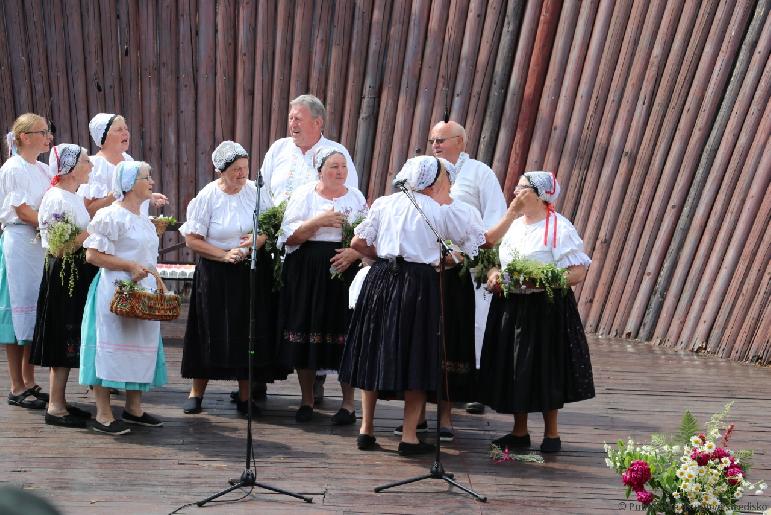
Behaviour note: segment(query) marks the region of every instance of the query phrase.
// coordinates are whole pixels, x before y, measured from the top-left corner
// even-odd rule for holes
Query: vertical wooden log
[[[257,20],[258,34],[254,54],[254,58],[256,62],[254,76],[253,120],[252,141],[250,151],[250,161],[252,170],[256,171],[261,165],[265,154],[270,146],[271,108],[273,77],[273,48],[275,44],[276,11],[274,2],[257,2]]]
[[[771,262],[769,262],[764,276],[763,289],[759,291],[755,298],[748,314],[748,319],[759,322],[743,326],[737,341],[738,348],[748,349],[742,357],[745,361],[766,365],[771,361],[771,317]]]
[[[570,121],[571,115],[584,65],[593,27],[599,4],[599,0],[589,0],[581,3],[580,11],[568,58],[567,63],[554,117],[543,164],[543,169],[553,171],[558,169],[561,155]],[[597,23],[602,29],[602,21]],[[559,181],[563,182],[562,176]],[[566,182],[563,187],[567,187]]]
[[[454,0],[451,5],[451,10],[448,21],[444,41],[443,53],[439,71],[440,79],[437,85],[429,124],[433,125],[444,117],[444,111],[450,109],[457,76],[461,51],[465,33],[465,27],[469,14],[469,0]]]
[[[575,220],[587,176],[596,172],[590,166],[595,145],[607,105],[608,113],[615,113],[618,100],[616,91],[612,90],[612,84],[619,84],[614,79],[624,41],[629,41],[625,36],[628,26],[632,33],[640,33],[647,2],[637,2],[633,8],[631,2],[621,2],[616,4],[611,21],[604,50],[594,84],[579,143],[575,153],[566,154],[565,157],[574,157],[575,161],[571,162],[561,161],[557,177],[564,177],[563,172],[569,166],[572,171],[569,175],[561,195],[563,197],[560,210],[562,214],[571,220]],[[621,61],[625,64],[619,70],[619,76],[625,77],[628,70],[628,61]],[[606,141],[597,149],[604,152]],[[579,233],[584,227],[578,227]]]
[[[666,2],[650,2],[641,33],[632,34],[632,40],[625,38],[620,59],[628,69],[628,75],[615,83],[619,101],[606,104],[606,114],[611,118],[604,118],[599,133],[603,142],[607,142],[607,152],[595,149],[590,167],[600,172],[591,175],[597,178],[597,183],[587,181],[587,190],[593,198],[581,202],[576,222],[584,227],[582,234],[586,250],[592,255],[593,263],[592,272],[582,286],[579,307],[589,331],[595,331],[605,298],[595,295],[595,288],[603,266],[609,240],[613,234],[629,179],[630,169],[619,175],[618,168],[623,154],[637,153],[650,112],[651,102],[669,51],[677,22],[683,6],[680,2],[668,2],[666,16],[662,19]],[[628,45],[636,46],[636,50],[630,50]],[[599,238],[599,248],[594,247]],[[597,187],[605,184],[613,187]],[[601,230],[603,237],[598,238]]]
[[[635,164],[632,185],[636,175],[640,173],[642,185],[632,220],[647,220],[666,160],[675,141],[675,135],[682,125],[692,126],[696,117],[684,110],[693,84],[702,84],[708,80],[708,66],[700,63],[713,63],[717,56],[717,47],[707,44],[713,23],[717,25],[716,30],[724,30],[728,21],[725,4],[720,8],[711,2],[701,4],[697,20],[689,40],[682,65],[677,68],[670,68],[668,62],[666,70],[672,71],[677,78],[672,94],[666,102],[666,113],[660,129],[654,136],[653,154],[649,161]],[[606,309],[602,317],[611,328],[608,334],[621,335],[624,331],[634,297],[641,280],[641,274],[635,269],[638,260],[648,253],[639,248],[644,244],[645,222],[631,225],[623,243],[623,248],[615,276],[620,279],[614,282],[611,294],[618,304],[616,310]]]
[[[121,89],[123,97],[121,103],[121,112],[125,115],[131,134],[135,136],[132,145],[132,150],[140,156],[144,155],[143,143],[141,135],[144,125],[142,117],[140,46],[141,35],[139,22],[140,18],[139,11],[140,7],[137,2],[130,0],[120,0],[118,9],[120,23],[119,28],[121,71]]]
[[[475,65],[480,55],[480,45],[482,34],[486,19],[486,11],[491,7],[486,0],[472,0],[469,6],[460,55],[458,68],[450,110],[450,118],[461,123],[465,121],[468,111],[476,69]]]
[[[391,4],[383,0],[375,0],[371,24],[372,29],[370,34],[367,61],[359,119],[357,126],[354,163],[359,176],[359,185],[362,192],[369,191],[370,167],[377,123],[377,114],[379,110],[379,102],[384,60],[388,37],[388,28],[390,24]]]
[[[51,4],[51,8],[43,10],[44,19],[46,48],[48,49],[48,75],[50,84],[51,104],[51,121],[56,125],[57,131],[54,141],[74,142],[88,147],[87,141],[80,141],[72,131],[70,116],[70,98],[68,74],[65,39],[65,25],[58,16],[63,6],[62,0],[57,0]],[[4,24],[0,23],[0,98],[12,99],[12,92],[11,79],[9,74],[7,52],[3,49],[5,33]],[[0,102],[0,126],[6,131],[13,119],[13,102]],[[8,114],[2,114],[7,107]],[[53,20],[60,20],[56,24]]]
[[[339,141],[342,131],[342,123],[345,103],[346,73],[349,63],[354,15],[354,0],[342,0],[334,4],[334,17],[332,23],[332,35],[329,70],[325,87],[326,95],[327,118],[324,129],[325,136],[335,141]],[[363,56],[365,52],[357,52]]]
[[[289,86],[289,98],[293,99],[302,94],[308,93],[309,76],[312,40],[313,18],[313,0],[295,0],[294,31],[293,43],[291,57],[291,76]]]
[[[217,26],[216,39],[217,43],[216,60],[216,83],[215,104],[216,108],[215,121],[215,145],[224,140],[232,140],[234,136],[235,120],[234,112],[235,106],[234,100],[236,68],[236,47],[237,21],[235,0],[223,0],[217,4],[217,11],[216,22]]]
[[[579,2],[567,2],[562,9],[551,55],[536,118],[525,165],[525,170],[544,170],[544,160],[550,137],[558,104],[561,87],[565,82],[565,73],[579,14]]]
[[[505,0],[493,0],[488,3],[485,18],[485,23],[482,31],[479,52],[475,65],[474,80],[468,93],[469,97],[468,108],[464,124],[467,135],[466,150],[472,157],[476,155],[485,114],[486,106],[494,75],[493,71],[498,50],[501,43],[501,37],[507,18],[502,14],[506,4]]]
[[[373,0],[361,0],[353,5],[353,26],[349,54],[349,60],[345,92],[345,101],[343,107],[342,127],[340,131],[340,141],[349,151],[355,162],[359,163],[359,152],[356,146],[356,140],[360,110],[363,97],[363,87],[368,53],[363,50],[369,47],[370,22],[373,17]],[[359,175],[359,185],[363,191],[366,187],[366,183],[362,177],[363,170],[357,166],[357,171]]]
[[[196,192],[213,179],[214,175],[211,159],[211,154],[215,147],[215,119],[211,115],[215,110],[216,78],[216,27],[214,23],[198,23],[198,28],[196,64],[196,96],[195,101],[196,111],[196,156],[195,160],[196,174]],[[216,7],[214,2],[203,0],[198,3],[198,13],[199,19],[212,20],[216,19]]]
[[[294,2],[290,0],[279,0],[276,18],[276,36],[273,83],[271,110],[272,115],[271,119],[270,142],[287,136],[287,119],[290,84],[290,74],[292,67],[292,42],[294,10]]]
[[[428,29],[420,72],[418,90],[410,134],[409,155],[421,154],[425,151],[429,152],[426,141],[430,130],[431,124],[435,123],[431,118],[433,106],[437,92],[438,81],[449,13],[452,12],[449,0],[438,0],[431,3]]]
[[[235,72],[235,108],[234,115],[235,127],[234,136],[235,140],[244,146],[251,155],[254,149],[250,148],[252,139],[252,128],[254,124],[252,109],[254,101],[254,91],[255,57],[254,53],[257,4],[250,0],[243,0],[237,5],[238,15]]]
[[[5,24],[6,20],[4,15],[0,21],[0,99],[8,99],[0,103],[0,129],[4,133],[9,130],[15,118],[14,102],[10,99],[14,98],[13,91],[12,76],[7,33]],[[0,153],[0,163],[4,163],[7,158],[7,149],[3,141]],[[46,34],[48,40],[54,39],[53,29]],[[58,65],[53,59],[49,59],[49,66],[54,67]],[[53,71],[49,71],[50,76],[58,76]],[[63,51],[63,46],[58,50]],[[61,36],[61,29],[59,33]]]
[[[150,1],[145,4],[145,8],[139,10],[140,17],[139,21],[142,36],[139,42],[140,46],[141,78],[140,86],[143,94],[142,109],[142,115],[143,125],[141,134],[142,144],[142,152],[141,159],[149,163],[156,171],[163,172],[163,166],[161,150],[162,142],[162,136],[161,127],[162,123],[160,106],[162,101],[159,82],[160,68],[158,49],[160,28],[158,24],[160,7],[156,1]],[[156,173],[156,178],[160,177],[160,173]],[[140,135],[134,134],[135,139]],[[159,189],[163,186],[161,182]]]
[[[641,279],[627,325],[627,332],[637,335],[654,285],[678,218],[697,164],[708,135],[707,128],[712,125],[718,106],[717,102],[701,102],[705,99],[719,98],[723,93],[744,34],[753,8],[749,2],[741,2],[733,10],[727,30],[714,33],[717,40],[721,40],[718,34],[726,34],[717,59],[703,74],[709,77],[707,88],[703,88],[704,82],[696,81],[696,87],[692,89],[686,112],[691,111],[698,116],[690,123],[692,117],[682,119],[675,137],[677,143],[668,157],[654,199],[653,207],[646,221],[646,229],[643,240],[648,244],[639,247],[644,254],[634,270],[634,277],[638,274]]]
[[[10,0],[3,3],[4,9],[7,38],[11,44],[8,48],[10,56],[11,76],[13,87],[13,98],[14,110],[17,116],[34,110],[29,64],[26,56],[28,44],[24,11],[24,5],[22,0]]]
[[[402,68],[409,24],[410,12],[408,0],[400,0],[393,3],[393,9],[391,14],[387,45],[385,69],[383,77],[378,119],[375,135],[370,179],[368,185],[368,198],[371,203],[386,190],[386,178],[388,174],[388,162],[391,150],[393,133],[396,119],[396,112],[392,107],[398,103],[399,90],[402,79]]]
[[[46,46],[43,12],[47,7],[43,5],[42,0],[28,0],[25,4],[24,8],[27,24],[27,32],[34,36],[29,38],[27,51],[29,58],[29,66],[32,94],[32,103],[34,111],[47,118],[51,118],[52,101],[49,84],[47,51]]]
[[[177,110],[178,132],[177,167],[172,173],[176,180],[178,194],[176,205],[175,216],[179,221],[185,217],[187,205],[196,194],[196,140],[197,136],[196,117],[197,92],[195,85],[196,43],[196,14],[198,3],[194,0],[181,0],[177,6],[177,24],[179,28],[178,53],[177,94],[178,101]],[[190,249],[184,248],[179,253],[180,261],[193,262],[194,256]]]
[[[660,273],[639,332],[644,339],[663,338],[667,332],[690,269],[699,270],[697,261],[703,258],[695,256],[696,249],[723,183],[722,179],[729,165],[729,157],[738,150],[735,146],[743,125],[751,123],[752,119],[747,113],[761,77],[764,62],[771,49],[771,24],[766,24],[765,35],[757,52],[755,48],[766,18],[767,11],[759,4],[744,41],[716,119],[702,155]],[[738,159],[743,163],[751,141],[750,135],[743,154]],[[755,126],[747,134],[753,134],[759,120],[755,115]]]
[[[70,121],[73,138],[88,148],[87,142],[91,140],[88,129],[88,123],[90,119],[88,109],[87,93],[88,89],[86,75],[84,43],[82,37],[83,29],[80,13],[80,4],[75,0],[66,0],[64,7],[66,27],[64,32],[66,37],[66,51],[70,98],[68,100],[70,108]],[[91,148],[96,149],[92,141]]]
[[[506,10],[503,29],[493,71],[493,75],[478,144],[475,150],[476,158],[488,164],[492,164],[498,133],[501,127],[500,121],[503,115],[512,68],[519,39],[520,27],[524,12],[524,3],[517,0],[508,0]],[[499,180],[505,176],[505,170],[498,174]]]
[[[155,170],[156,181],[161,183],[162,191],[168,198],[169,204],[164,207],[164,212],[181,219],[178,183],[177,178],[179,173],[178,162],[179,143],[178,134],[178,116],[179,112],[177,88],[178,84],[179,35],[178,30],[177,0],[160,0],[158,21],[159,70],[160,116],[160,134],[161,138],[160,157],[160,168],[157,162],[151,164]],[[167,247],[178,242],[178,233],[166,232],[163,237],[161,247]],[[179,261],[179,251],[174,251],[165,255],[169,261]],[[189,130],[186,126],[182,130]]]
[[[410,142],[410,132],[413,120],[416,97],[429,14],[429,2],[413,2],[409,25],[400,91],[398,97],[398,102],[389,161],[386,170],[385,188],[390,191],[389,185],[394,175],[408,158],[412,156],[412,150],[409,146]]]
[[[326,99],[327,93],[326,87],[328,78],[330,38],[334,29],[333,24],[333,19],[335,8],[334,3],[321,1],[316,4],[315,11],[312,23],[314,36],[309,69],[310,73],[308,91],[309,92],[321,99]]]
[[[100,112],[115,112],[107,109],[104,80],[104,68],[102,54],[102,37],[100,9],[99,1],[81,0],[79,10],[82,14],[82,21],[84,30],[79,36],[82,40],[85,62],[86,80],[87,115],[88,119]],[[95,153],[100,149],[92,143],[92,147]]]
[[[105,108],[107,112],[124,113],[124,107],[121,102],[122,98],[120,75],[121,76],[119,49],[118,24],[115,0],[99,0],[99,28],[92,29],[101,31],[102,58],[103,74],[102,73],[105,99]]]
[[[543,4],[542,0],[527,1],[516,51],[500,122],[498,127],[489,126],[485,122],[485,130],[497,131],[497,139],[494,149],[494,155],[491,166],[500,182],[504,185],[506,179],[511,148],[514,137],[523,94],[536,35]],[[480,144],[480,150],[485,142],[484,136]]]

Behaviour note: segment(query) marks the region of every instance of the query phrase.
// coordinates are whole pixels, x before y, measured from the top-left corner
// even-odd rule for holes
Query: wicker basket
[[[120,316],[145,320],[166,321],[173,320],[179,317],[181,304],[180,297],[175,294],[169,294],[160,276],[155,272],[150,273],[156,278],[157,292],[142,290],[126,291],[117,286],[110,305],[110,312]]]
[[[168,221],[154,217],[151,220],[155,227],[158,237],[162,237],[162,236],[166,230],[168,225]]]

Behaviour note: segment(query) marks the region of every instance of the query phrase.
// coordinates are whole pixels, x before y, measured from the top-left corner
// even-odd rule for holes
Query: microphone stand
[[[253,408],[252,401],[253,364],[255,353],[255,345],[257,337],[257,320],[256,315],[257,305],[256,298],[258,285],[257,266],[257,245],[256,241],[259,229],[259,208],[263,181],[262,174],[258,170],[257,181],[257,192],[255,208],[253,213],[252,232],[253,238],[251,250],[250,275],[250,321],[248,359],[248,393],[247,428],[245,467],[239,479],[231,479],[227,482],[232,486],[194,504],[200,507],[211,501],[242,487],[255,487],[303,500],[307,503],[313,503],[312,498],[308,497],[266,484],[256,482],[256,475],[253,465],[254,457],[252,431]]]
[[[436,442],[434,461],[427,474],[422,475],[390,483],[374,488],[374,492],[379,493],[391,488],[427,479],[436,479],[443,480],[449,484],[458,488],[472,496],[479,501],[486,502],[486,497],[459,483],[454,478],[454,474],[446,472],[441,462],[440,427],[444,370],[442,350],[446,348],[445,314],[444,285],[445,257],[451,254],[451,250],[445,241],[444,241],[418,204],[413,193],[403,184],[397,184],[397,188],[403,192],[414,206],[436,237],[440,250],[440,265],[439,276],[440,298],[440,337],[441,345],[437,346],[436,366],[437,372],[436,398],[437,404],[437,415],[435,432]]]

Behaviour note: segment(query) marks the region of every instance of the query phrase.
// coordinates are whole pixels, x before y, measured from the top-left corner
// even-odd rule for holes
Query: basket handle
[[[158,273],[158,272],[152,270],[148,270],[148,271],[151,275],[155,277],[156,281],[156,287],[157,291],[165,295],[168,291],[161,277]]]

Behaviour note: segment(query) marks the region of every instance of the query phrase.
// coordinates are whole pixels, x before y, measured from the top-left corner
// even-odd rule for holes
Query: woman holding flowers
[[[38,225],[38,208],[51,179],[47,165],[37,160],[37,156],[49,150],[52,136],[45,118],[28,112],[16,119],[11,132],[7,136],[9,158],[0,170],[0,222],[3,230],[0,260],[0,344],[5,344],[11,381],[11,390],[8,396],[8,404],[31,409],[44,409],[48,397],[35,382],[34,367],[29,363],[30,353],[29,343],[33,340],[38,294],[44,267],[44,252],[36,232]]]
[[[183,409],[186,414],[200,413],[208,380],[237,380],[239,385],[236,407],[240,414],[248,413],[248,363],[250,307],[250,277],[249,254],[252,243],[253,216],[259,193],[259,213],[273,207],[270,196],[249,179],[249,155],[241,145],[232,141],[223,141],[212,153],[212,162],[219,177],[205,186],[189,204],[186,221],[179,229],[189,248],[198,254],[183,349],[182,376],[193,379],[192,388]],[[261,234],[257,236],[258,260],[258,289],[256,293],[257,341],[255,351],[255,379],[263,382],[287,377],[274,368],[276,303],[272,296],[273,282],[272,266],[264,249],[266,236]],[[260,412],[255,404],[252,411]]]
[[[565,404],[595,397],[588,346],[571,287],[584,280],[590,259],[583,251],[583,242],[570,222],[553,210],[552,203],[559,197],[560,189],[555,177],[550,172],[526,172],[519,180],[511,207],[522,216],[514,220],[502,239],[499,250],[501,269],[492,269],[488,274],[488,289],[499,294],[493,298],[488,318],[481,360],[481,400],[500,413],[514,413],[515,420],[512,432],[492,442],[497,446],[511,448],[528,448],[530,444],[527,422],[529,412],[542,412],[545,423],[544,438],[540,449],[544,452],[558,452],[561,446],[557,423],[558,410]],[[540,264],[553,266],[560,284],[555,285],[513,270],[522,270],[521,262],[538,271]]]
[[[73,144],[61,144],[53,147],[49,159],[52,186],[43,197],[38,215],[42,246],[47,251],[46,264],[37,305],[37,317],[31,354],[31,362],[36,365],[50,367],[50,398],[45,419],[46,424],[68,427],[85,427],[91,413],[66,404],[65,391],[70,369],[79,367],[81,323],[89,287],[98,269],[85,261],[85,252],[82,245],[88,234],[86,230],[90,219],[83,200],[76,192],[79,186],[87,182],[92,168],[86,149]]]
[[[83,316],[79,380],[81,384],[94,386],[97,412],[93,430],[115,435],[131,432],[126,423],[154,427],[163,426],[161,421],[143,411],[141,404],[141,393],[166,383],[166,367],[160,333],[160,322],[121,317],[110,312],[110,304],[114,294],[116,281],[135,281],[139,287],[155,291],[157,281],[148,274],[156,267],[159,241],[153,223],[139,211],[141,204],[151,198],[153,183],[150,165],[136,161],[123,161],[117,165],[113,178],[112,193],[116,200],[113,204],[98,211],[88,226],[89,235],[83,243],[87,261],[101,269],[90,286]],[[121,420],[116,420],[111,410],[109,388],[126,389],[126,401]]]
[[[314,155],[314,166],[320,176],[318,181],[305,184],[294,191],[286,207],[279,244],[285,246],[286,256],[283,272],[283,287],[279,314],[280,350],[284,363],[297,369],[302,395],[301,405],[295,416],[298,423],[312,420],[314,404],[313,386],[316,369],[338,370],[346,335],[349,315],[347,305],[349,287],[356,273],[355,264],[361,259],[360,254],[348,246],[351,241],[343,242],[345,234],[348,240],[352,237],[352,226],[366,215],[366,200],[358,190],[345,185],[348,172],[345,156],[339,149],[324,146]],[[355,420],[353,387],[342,383],[343,403],[331,421],[336,425],[354,424]]]

